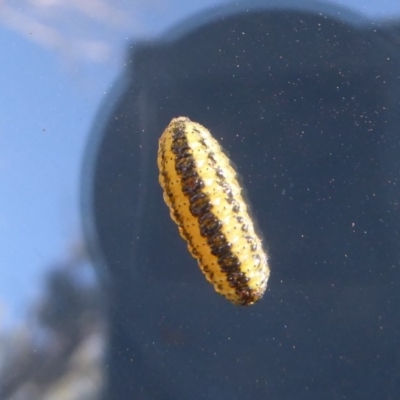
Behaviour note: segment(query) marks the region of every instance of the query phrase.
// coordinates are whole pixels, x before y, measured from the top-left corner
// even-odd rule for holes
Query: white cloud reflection
[[[113,55],[115,46],[123,37],[130,36],[134,37],[145,34],[146,24],[141,22],[143,13],[151,12],[155,14],[162,11],[164,0],[154,1],[139,0],[131,4],[122,1],[94,0],[24,0],[14,1],[0,0],[0,23],[31,41],[51,50],[58,51],[64,58],[100,63],[107,62]]]

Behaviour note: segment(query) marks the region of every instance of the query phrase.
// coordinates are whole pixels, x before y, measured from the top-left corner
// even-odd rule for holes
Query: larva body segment
[[[178,226],[180,234],[187,242],[190,253],[196,258],[201,269],[209,282],[213,284],[216,291],[234,303],[240,305],[251,305],[260,299],[265,292],[270,272],[267,262],[267,256],[262,247],[261,241],[255,232],[253,223],[247,212],[247,207],[241,195],[241,189],[236,178],[236,173],[217,142],[206,128],[183,116],[172,120],[160,138],[158,154],[159,180],[164,192],[164,199],[170,210],[171,216]]]

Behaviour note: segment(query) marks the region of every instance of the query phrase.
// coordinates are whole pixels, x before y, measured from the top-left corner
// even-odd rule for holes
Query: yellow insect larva
[[[216,291],[234,303],[240,305],[251,305],[260,299],[265,292],[270,272],[267,262],[267,256],[262,247],[261,241],[255,232],[252,220],[248,214],[247,207],[241,195],[241,189],[236,178],[236,173],[218,143],[206,128],[183,116],[172,120],[160,138],[158,154],[159,180],[164,192],[164,199],[170,210],[171,216],[178,226],[180,234],[187,242],[190,253],[196,258],[201,269],[209,282],[213,284]]]

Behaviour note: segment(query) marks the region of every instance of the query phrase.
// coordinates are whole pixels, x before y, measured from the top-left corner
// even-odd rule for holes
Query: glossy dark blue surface
[[[55,399],[62,398],[147,399],[267,398],[276,399],[395,399],[399,390],[398,311],[399,305],[399,173],[400,23],[395,14],[383,14],[393,3],[348,4],[348,8],[327,2],[253,1],[193,10],[179,3],[165,3],[166,11],[148,6],[88,2],[86,11],[69,6],[56,19],[53,8],[39,1],[33,8],[3,9],[3,41],[9,58],[2,79],[5,91],[0,129],[5,140],[0,170],[4,179],[0,293],[1,311],[0,399]],[[271,277],[265,299],[251,308],[236,308],[208,286],[172,223],[158,183],[156,162],[158,138],[171,119],[184,114],[208,127],[229,154],[239,172],[270,256]]]

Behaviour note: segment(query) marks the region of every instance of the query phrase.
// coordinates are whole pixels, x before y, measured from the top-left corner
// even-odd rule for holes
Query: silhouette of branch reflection
[[[103,302],[100,290],[84,251],[79,250],[62,263],[52,267],[45,279],[45,287],[43,297],[36,306],[32,307],[27,320],[23,325],[0,337],[1,354],[0,359],[0,399],[56,399],[62,394],[68,393],[67,399],[97,399],[101,393],[103,382],[102,366],[106,333]]]

